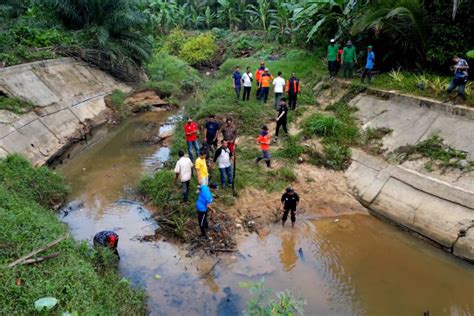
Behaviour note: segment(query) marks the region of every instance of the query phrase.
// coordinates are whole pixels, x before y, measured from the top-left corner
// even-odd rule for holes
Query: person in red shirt
[[[199,156],[199,145],[197,139],[197,135],[199,132],[199,127],[197,123],[193,121],[191,117],[188,117],[188,121],[184,125],[184,129],[188,150],[189,158],[193,161],[194,161],[192,152],[192,148],[194,147],[196,155],[197,156]]]
[[[268,168],[271,168],[271,160],[270,162],[271,156],[269,150],[271,141],[269,131],[268,133],[268,128],[265,124],[264,126],[263,124],[261,133],[258,137],[258,142],[262,151],[262,155],[256,159],[256,162],[257,166],[258,164],[261,160],[265,160],[266,164]]]

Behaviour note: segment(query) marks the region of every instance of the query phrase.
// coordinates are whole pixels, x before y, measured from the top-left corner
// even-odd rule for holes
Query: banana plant
[[[270,22],[274,16],[276,10],[272,9],[272,4],[271,0],[257,0],[257,5],[251,4],[249,4],[247,9],[246,12],[258,18],[259,19],[261,28],[265,31],[267,31],[269,27],[270,23]]]

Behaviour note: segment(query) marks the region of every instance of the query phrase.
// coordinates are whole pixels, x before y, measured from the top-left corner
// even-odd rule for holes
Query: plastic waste
[[[40,299],[39,299],[34,303],[35,305],[35,309],[39,312],[45,310],[47,311],[52,309],[57,305],[58,301],[56,298],[52,297],[45,297]]]

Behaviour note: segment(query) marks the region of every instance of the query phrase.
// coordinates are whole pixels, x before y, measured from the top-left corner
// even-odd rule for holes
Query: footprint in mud
[[[230,286],[223,289],[223,290],[226,295],[224,298],[222,298],[218,305],[218,315],[221,316],[236,316],[241,315],[241,313],[239,309],[240,303],[240,297],[237,295],[232,293]]]

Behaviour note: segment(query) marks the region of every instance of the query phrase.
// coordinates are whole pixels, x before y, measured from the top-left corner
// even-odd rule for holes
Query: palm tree
[[[356,21],[352,29],[353,33],[358,33],[366,31],[372,31],[375,36],[385,36],[391,40],[386,43],[395,46],[397,50],[401,50],[404,53],[415,52],[418,57],[425,58],[425,42],[426,36],[427,14],[424,8],[421,0],[379,0],[376,4],[367,7],[362,14]]]

